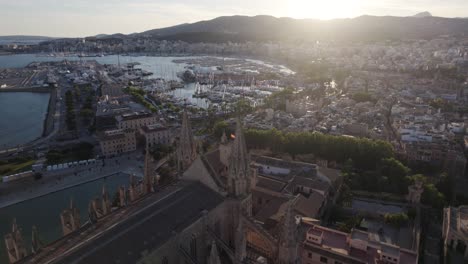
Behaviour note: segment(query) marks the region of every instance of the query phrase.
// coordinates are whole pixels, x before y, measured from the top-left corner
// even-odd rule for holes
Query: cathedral
[[[223,202],[214,210],[207,212],[207,216],[213,223],[206,226],[206,230],[217,238],[211,242],[206,240],[205,248],[216,247],[216,253],[222,252],[224,257],[220,258],[221,262],[214,263],[276,263],[283,264],[298,263],[297,219],[293,209],[296,197],[292,196],[281,220],[273,234],[264,229],[252,216],[253,205],[252,192],[257,183],[257,169],[252,165],[245,141],[241,120],[237,118],[234,140],[229,140],[224,132],[218,147],[214,150],[205,154],[198,153],[185,170],[181,177],[182,180],[199,182],[223,197]],[[189,145],[178,145],[181,149],[178,153],[183,153],[182,149],[189,150],[196,148]],[[206,263],[214,257],[208,256],[208,260],[199,259],[197,263]],[[194,144],[192,139],[185,139],[181,138],[180,142],[190,142]],[[188,132],[180,135],[192,137]],[[189,124],[188,120],[184,120],[182,124]],[[182,163],[187,165],[187,159]],[[188,118],[184,114],[184,119]]]
[[[171,264],[225,264],[258,263],[287,264],[299,263],[298,219],[294,207],[297,203],[298,196],[282,196],[281,213],[272,229],[267,230],[252,216],[253,208],[252,191],[257,183],[257,170],[252,164],[245,140],[240,119],[237,120],[235,135],[230,139],[224,134],[216,149],[207,153],[198,151],[192,132],[188,115],[184,113],[179,141],[176,150],[178,173],[178,180],[165,188],[154,190],[158,180],[148,153],[145,162],[145,174],[143,180],[138,184],[132,180],[127,192],[123,186],[119,191],[118,208],[110,208],[108,193],[103,187],[101,199],[91,201],[88,213],[92,221],[83,226],[79,222],[79,214],[73,204],[61,214],[64,237],[41,249],[35,254],[22,259],[17,263],[112,263]],[[21,239],[10,238],[12,256],[21,259],[15,245],[21,245]]]

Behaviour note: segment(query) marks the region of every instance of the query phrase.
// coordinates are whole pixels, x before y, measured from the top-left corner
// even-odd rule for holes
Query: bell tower
[[[238,118],[236,126],[236,132],[235,139],[232,145],[230,159],[229,157],[228,180],[227,186],[229,195],[233,197],[244,197],[250,194],[250,184],[251,178],[250,160],[245,141],[244,134],[243,135],[241,120]]]
[[[179,172],[180,173],[186,170],[197,157],[197,151],[192,132],[192,130],[188,116],[188,115],[185,109],[182,118],[182,125],[178,144],[177,149],[177,160]]]
[[[284,216],[282,231],[280,235],[279,242],[279,253],[278,258],[279,264],[294,264],[298,263],[298,257],[297,228],[297,224],[293,208],[297,198],[296,198],[289,201],[287,207],[286,212]]]

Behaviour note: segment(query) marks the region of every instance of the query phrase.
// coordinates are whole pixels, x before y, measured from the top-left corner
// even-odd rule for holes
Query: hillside
[[[351,19],[318,20],[310,19],[277,18],[270,16],[257,16],[253,17],[239,16],[220,17],[207,21],[202,21],[190,24],[183,24],[171,27],[151,30],[136,35],[149,35],[160,39],[194,41],[214,41],[219,40],[226,41],[263,40],[313,40],[317,39],[332,40],[373,40],[396,39],[432,38],[442,35],[468,35],[468,19],[432,17],[424,14],[426,16],[400,17],[385,16],[381,17],[373,16],[363,16]]]
[[[54,39],[50,37],[38,36],[31,36],[17,35],[13,35],[11,36],[0,36],[0,44],[19,44],[23,43],[32,44],[36,44],[40,42],[49,40]]]

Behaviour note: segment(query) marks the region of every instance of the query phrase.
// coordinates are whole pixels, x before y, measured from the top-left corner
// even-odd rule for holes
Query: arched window
[[[192,237],[190,243],[190,253],[193,259],[197,259],[197,240],[195,235],[192,235]]]
[[[162,260],[161,264],[162,263],[163,264],[169,264],[169,261],[167,257],[163,257]]]

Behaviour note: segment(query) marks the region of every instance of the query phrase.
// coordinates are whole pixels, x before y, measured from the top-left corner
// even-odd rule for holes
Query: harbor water
[[[120,186],[124,185],[128,187],[129,179],[129,175],[122,173],[73,187],[49,194],[44,196],[19,203],[0,209],[0,234],[2,238],[0,245],[0,263],[8,263],[8,259],[3,239],[3,236],[11,231],[13,220],[15,217],[18,225],[21,229],[26,248],[29,254],[31,251],[31,237],[33,224],[37,227],[39,237],[42,243],[46,244],[54,241],[62,237],[62,232],[60,214],[63,210],[69,207],[71,198],[79,211],[82,225],[88,220],[88,205],[91,200],[96,197],[100,197],[104,184],[112,202],[115,194]]]

